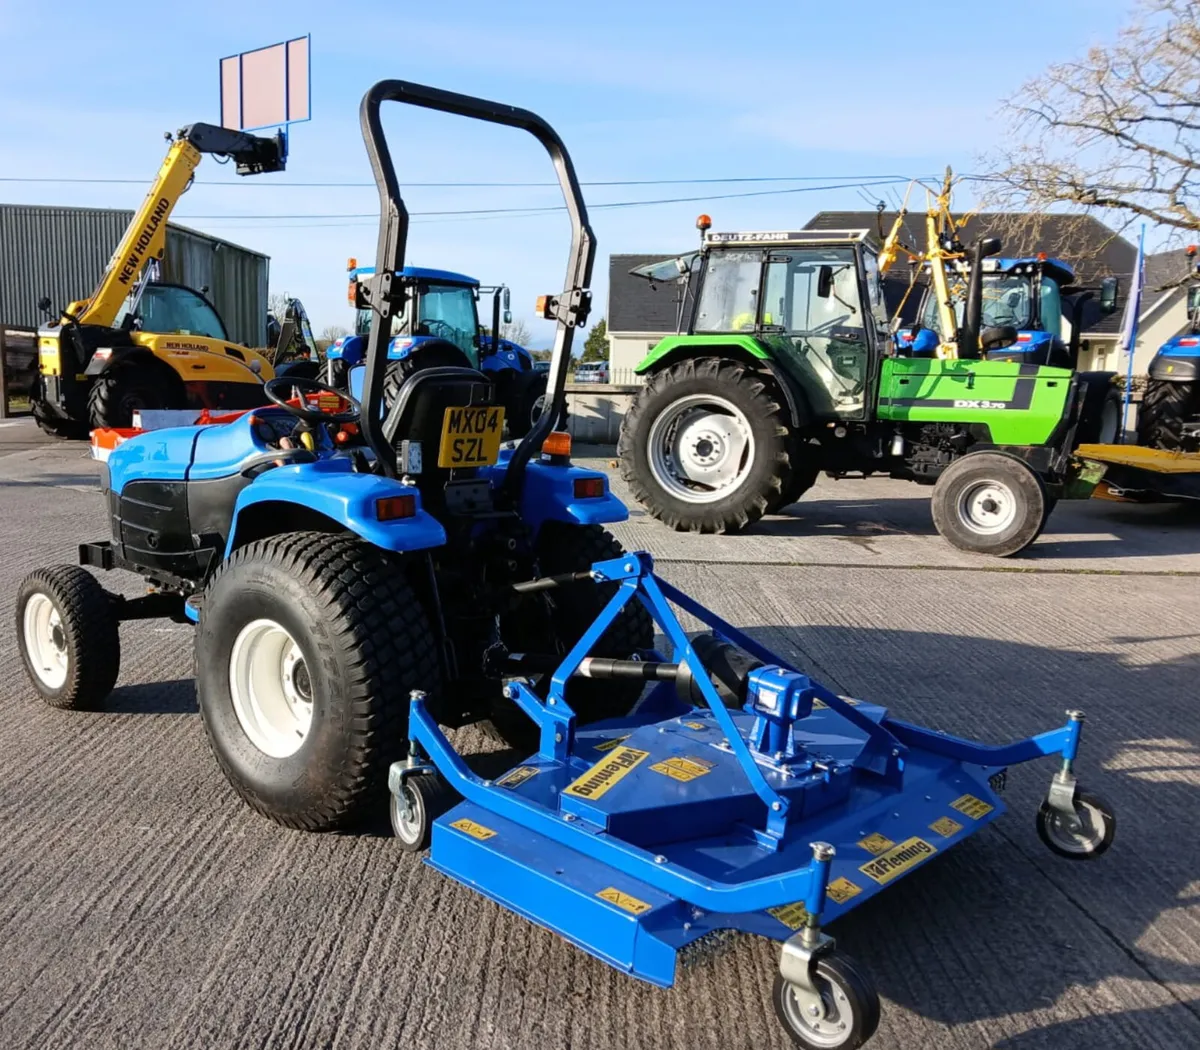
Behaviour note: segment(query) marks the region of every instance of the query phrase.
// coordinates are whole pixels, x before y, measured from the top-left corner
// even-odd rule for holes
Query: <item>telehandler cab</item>
[[[99,705],[118,674],[117,619],[170,614],[196,622],[197,694],[208,740],[229,782],[254,809],[287,826],[317,830],[344,824],[389,793],[392,825],[402,850],[429,851],[428,865],[566,938],[618,970],[661,986],[673,984],[677,952],[707,935],[730,927],[781,942],[771,996],[780,1023],[800,1050],[856,1050],[879,1025],[880,1001],[864,969],[839,950],[825,926],[1001,817],[1005,767],[1049,755],[1059,762],[1035,822],[1046,847],[1067,859],[1095,859],[1111,846],[1117,824],[1111,805],[1079,784],[1074,768],[1084,715],[1072,710],[1061,727],[1002,746],[986,746],[894,719],[884,707],[833,693],[657,576],[648,553],[625,554],[600,525],[627,517],[602,475],[570,466],[568,435],[550,431],[562,403],[573,332],[587,320],[595,245],[573,166],[557,133],[530,111],[404,82],[381,81],[364,96],[360,117],[382,203],[376,272],[360,292],[375,314],[364,363],[363,406],[312,379],[274,379],[263,388],[275,404],[227,422],[132,435],[109,454],[104,477],[114,538],[81,548],[85,565],[139,571],[159,590],[138,600],[115,597],[79,565],[35,570],[20,587],[15,616],[25,666],[38,693],[58,707]],[[486,377],[474,368],[430,367],[409,374],[386,414],[382,409],[390,319],[403,309],[407,215],[379,115],[390,100],[530,131],[553,158],[573,231],[565,291],[545,298],[541,315],[557,322],[549,385],[551,406],[517,447],[499,449],[500,415]],[[526,757],[494,781],[473,773],[442,729],[486,717]],[[675,608],[696,618],[712,632],[687,636]],[[653,651],[652,618],[671,653]]]
[[[231,343],[222,318],[203,294],[191,288],[156,281],[156,267],[164,252],[169,217],[191,181],[204,153],[232,158],[239,176],[283,171],[286,161],[286,141],[282,134],[266,138],[198,122],[183,128],[174,137],[150,191],[125,232],[91,297],[68,305],[56,322],[44,326],[38,333],[39,373],[32,396],[33,414],[41,429],[61,437],[83,437],[94,427],[128,427],[137,409],[242,408],[262,404],[262,384],[275,375],[271,355]],[[40,306],[49,314],[52,304],[43,298]]]

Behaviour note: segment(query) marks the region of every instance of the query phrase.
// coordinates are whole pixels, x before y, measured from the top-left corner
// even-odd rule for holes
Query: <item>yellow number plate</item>
[[[442,468],[464,468],[490,465],[497,461],[504,419],[504,408],[492,406],[447,407],[444,418],[437,465]]]

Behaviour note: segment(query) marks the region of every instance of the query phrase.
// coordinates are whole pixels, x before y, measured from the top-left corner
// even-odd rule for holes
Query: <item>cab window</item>
[[[134,327],[142,331],[159,334],[174,334],[198,336],[224,340],[228,339],[227,331],[215,309],[193,290],[182,286],[166,284],[149,284],[144,290],[130,322],[130,312],[133,307],[132,296],[122,305],[115,322],[116,327]]]

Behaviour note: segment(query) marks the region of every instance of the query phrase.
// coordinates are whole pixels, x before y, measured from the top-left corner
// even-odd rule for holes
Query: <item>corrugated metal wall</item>
[[[46,320],[37,309],[38,299],[47,295],[57,308],[91,294],[133,215],[132,211],[0,204],[0,324],[34,328]],[[168,232],[162,279],[200,289],[208,286],[208,297],[220,312],[232,340],[254,346],[265,345],[269,266],[267,257],[213,237],[171,224]]]

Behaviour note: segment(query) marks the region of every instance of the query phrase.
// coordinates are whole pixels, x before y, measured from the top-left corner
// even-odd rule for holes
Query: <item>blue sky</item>
[[[52,7],[0,0],[0,177],[152,178],[164,151],[162,132],[199,120],[218,121],[217,59],[224,55],[311,32],[313,121],[294,127],[287,173],[243,180],[206,158],[193,188],[178,205],[174,220],[270,254],[272,290],[302,297],[317,330],[351,321],[343,277],[347,256],[368,262],[374,251],[376,220],[317,217],[378,213],[373,187],[303,188],[295,182],[371,182],[356,113],[363,91],[379,78],[403,78],[527,107],[549,119],[567,143],[582,181],[775,177],[819,178],[818,184],[861,183],[866,176],[977,170],[979,156],[997,144],[999,101],[1049,64],[1111,39],[1130,13],[1129,0],[1013,0],[991,3],[776,0],[572,3],[331,3],[215,0],[179,5],[61,0]],[[609,253],[672,251],[694,244],[694,215],[707,210],[718,228],[777,228],[799,225],[820,209],[862,208],[889,190],[874,186],[605,210],[601,203],[802,187],[800,183],[584,187],[600,247],[593,285],[603,317]],[[563,214],[521,218],[413,218],[407,259],[414,264],[454,269],[513,288],[513,312],[529,321],[535,296],[562,288],[568,230]],[[401,182],[544,181],[553,176],[536,141],[521,133],[396,106],[384,118]],[[411,212],[555,205],[560,202],[553,188],[414,188],[404,194]],[[141,186],[2,182],[0,201],[133,208],[143,199]],[[944,54],[951,65],[933,86],[925,79]],[[532,321],[535,346],[549,341],[549,323]]]

